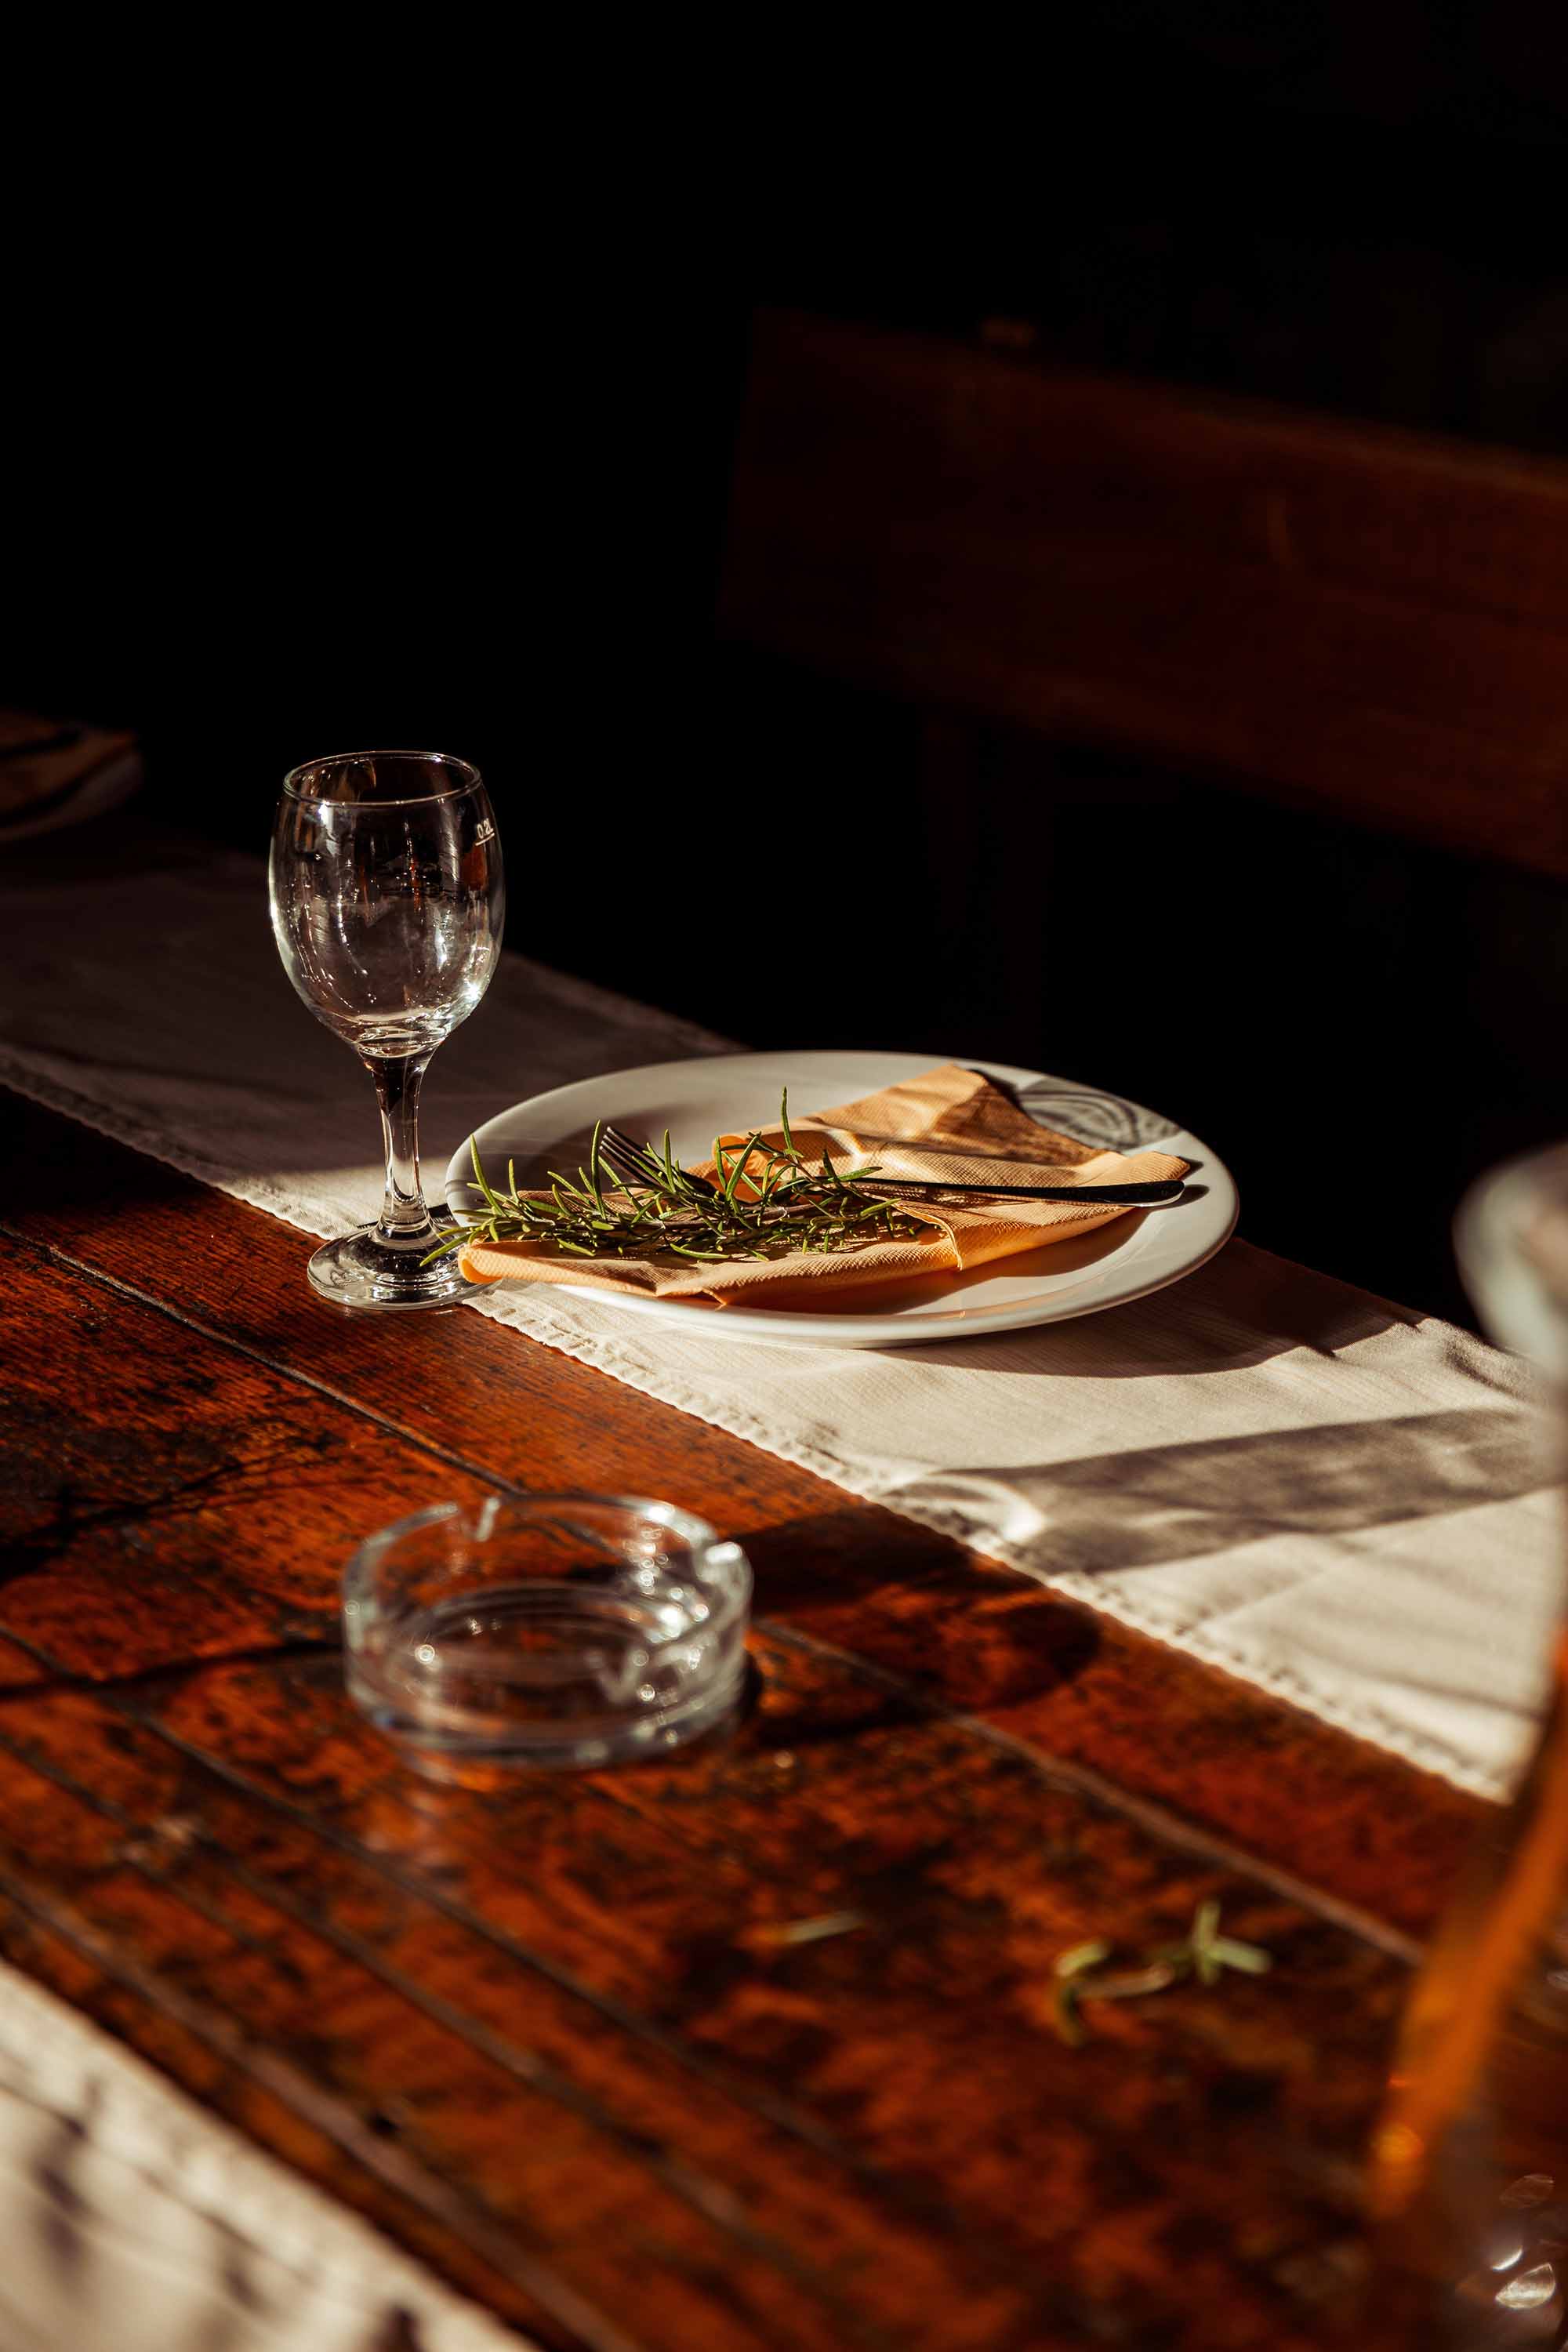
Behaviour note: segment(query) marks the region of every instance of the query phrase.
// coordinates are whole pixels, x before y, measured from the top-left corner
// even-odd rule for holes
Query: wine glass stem
[[[375,1084],[382,1120],[386,1167],[385,1194],[378,1232],[384,1241],[404,1242],[431,1234],[434,1225],[421,1189],[418,1145],[418,1108],[422,1078],[430,1057],[427,1054],[376,1059],[367,1063]]]

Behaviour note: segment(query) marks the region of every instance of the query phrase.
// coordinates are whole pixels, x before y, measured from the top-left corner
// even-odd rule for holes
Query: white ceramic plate
[[[1236,1225],[1238,1202],[1232,1176],[1206,1144],[1169,1120],[1098,1090],[1002,1064],[965,1064],[1015,1087],[1025,1108],[1042,1123],[1091,1144],[1127,1150],[1153,1146],[1193,1162],[1186,1196],[1172,1208],[1131,1213],[1092,1233],[958,1275],[933,1275],[884,1286],[876,1312],[731,1306],[579,1290],[616,1312],[702,1331],[712,1339],[876,1349],[942,1341],[1062,1320],[1117,1306],[1164,1286],[1200,1266],[1221,1247]],[[780,1051],[658,1064],[605,1075],[542,1094],[506,1110],[479,1129],[476,1140],[488,1173],[516,1160],[519,1185],[542,1181],[547,1166],[578,1165],[596,1118],[608,1118],[639,1139],[670,1130],[677,1157],[689,1163],[707,1156],[715,1134],[775,1122],[783,1087],[796,1113],[854,1100],[930,1068],[940,1056],[892,1053]],[[454,1210],[474,1206],[469,1144],[465,1143],[447,1170],[446,1194]]]

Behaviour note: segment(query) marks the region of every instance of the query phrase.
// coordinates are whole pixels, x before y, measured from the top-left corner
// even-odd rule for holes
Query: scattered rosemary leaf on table
[[[1271,1955],[1262,1948],[1232,1938],[1216,1937],[1211,1948],[1215,1958],[1224,1965],[1238,1971],[1255,1974],[1266,1973],[1272,1965]]]
[[[1098,1965],[1110,1956],[1112,1947],[1101,1939],[1093,1939],[1076,1946],[1058,1956],[1054,1964],[1054,1972],[1058,1979],[1071,1978]]]
[[[821,1171],[809,1167],[788,1126],[787,1090],[781,1104],[782,1145],[768,1144],[758,1129],[738,1144],[713,1143],[713,1185],[689,1174],[674,1157],[668,1129],[659,1150],[647,1143],[637,1151],[635,1173],[624,1178],[611,1171],[602,1153],[602,1121],[595,1129],[586,1163],[571,1178],[552,1171],[545,1185],[520,1192],[511,1162],[504,1193],[489,1183],[473,1142],[474,1190],[484,1205],[464,1213],[462,1228],[428,1255],[426,1265],[475,1241],[533,1241],[564,1255],[596,1258],[670,1255],[713,1263],[852,1249],[874,1241],[914,1237],[931,1226],[890,1199],[869,1192],[836,1166],[825,1148]]]
[[[852,1932],[867,1924],[866,1916],[859,1911],[847,1910],[792,1921],[763,1923],[749,1931],[749,1940],[763,1946],[792,1946],[822,1940]]]
[[[1137,1967],[1098,1974],[1113,1952],[1111,1944],[1099,1937],[1077,1944],[1058,1956],[1053,1965],[1052,2021],[1068,2047],[1080,2047],[1088,2037],[1081,2013],[1082,2001],[1091,1999],[1134,1999],[1156,1993],[1194,1977],[1205,1986],[1218,1983],[1226,1969],[1254,1975],[1266,1973],[1273,1962],[1266,1948],[1220,1934],[1220,1905],[1210,1897],[1197,1906],[1187,1937],[1180,1942],[1152,1948]]]
[[[1079,2015],[1079,1986],[1077,1978],[1068,1978],[1057,1979],[1053,1992],[1052,2016],[1057,2032],[1068,2047],[1080,2047],[1089,2037]]]

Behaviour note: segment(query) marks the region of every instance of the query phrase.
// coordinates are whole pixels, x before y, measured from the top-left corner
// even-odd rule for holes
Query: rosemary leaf
[[[1059,1979],[1067,1979],[1097,1966],[1110,1956],[1112,1947],[1102,1939],[1090,1939],[1070,1948],[1058,1957],[1054,1964],[1054,1973]]]
[[[1210,1948],[1213,1958],[1224,1966],[1249,1974],[1268,1973],[1272,1965],[1272,1956],[1264,1948],[1235,1938],[1216,1936]]]
[[[1079,1982],[1076,1978],[1059,1979],[1053,1989],[1052,2011],[1053,2023],[1059,2036],[1070,2048],[1082,2047],[1088,2037],[1079,2011]]]
[[[786,1922],[761,1924],[752,1930],[749,1940],[763,1945],[794,1946],[833,1937],[852,1932],[867,1924],[866,1914],[854,1910],[844,1910]]]
[[[471,1139],[471,1155],[478,1188],[493,1211],[499,1210],[500,1205],[489,1185],[478,1155],[477,1136]]]
[[[1174,1961],[1155,1961],[1139,1969],[1098,1978],[1091,1981],[1079,1980],[1079,1995],[1109,2000],[1135,1998],[1164,1990],[1180,1980],[1187,1972],[1186,1969]]]

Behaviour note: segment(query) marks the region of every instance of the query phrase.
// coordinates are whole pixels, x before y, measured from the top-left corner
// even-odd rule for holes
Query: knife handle
[[[1086,1202],[1121,1206],[1160,1206],[1178,1201],[1185,1188],[1183,1180],[1158,1180],[1141,1183],[1066,1186],[988,1185],[901,1179],[851,1173],[850,1181],[864,1189],[886,1190],[921,1194],[955,1194],[993,1198],[1017,1198],[1079,1204]]]

